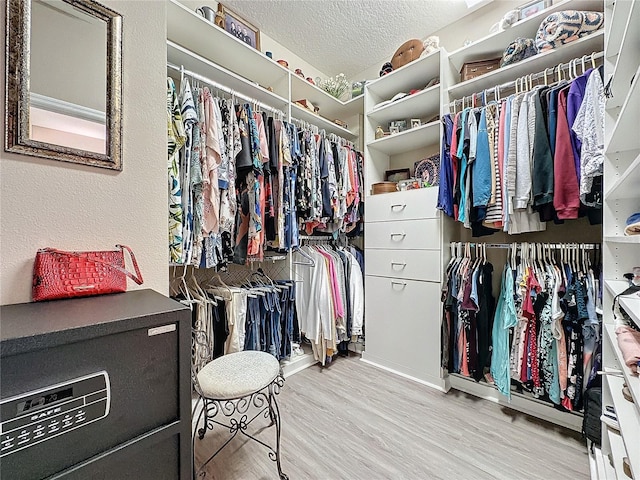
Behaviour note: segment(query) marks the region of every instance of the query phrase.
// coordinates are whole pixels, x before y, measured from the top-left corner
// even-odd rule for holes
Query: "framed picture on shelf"
[[[226,31],[240,40],[254,48],[260,51],[260,31],[255,27],[230,10],[221,3],[219,1],[217,16],[218,19],[216,23]]]
[[[421,120],[418,118],[414,118],[410,119],[411,125],[411,129],[416,128],[421,126]]]
[[[523,5],[518,8],[519,14],[518,19],[521,20],[536,14],[552,5],[552,0],[535,0],[527,3]]]
[[[403,180],[408,180],[410,177],[410,170],[411,169],[407,168],[400,169],[390,170],[385,171],[385,181],[396,182]]]

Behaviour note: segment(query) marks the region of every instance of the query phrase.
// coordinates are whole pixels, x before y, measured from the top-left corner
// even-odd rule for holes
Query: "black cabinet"
[[[0,437],[0,477],[17,480],[47,478],[84,479],[187,479],[191,477],[190,407],[190,379],[191,319],[189,309],[151,290],[137,290],[125,293],[96,297],[4,306],[0,307],[0,380],[1,384],[0,411],[2,430]]]

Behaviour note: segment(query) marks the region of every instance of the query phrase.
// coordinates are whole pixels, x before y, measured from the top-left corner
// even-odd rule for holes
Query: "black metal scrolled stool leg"
[[[279,409],[273,389],[273,383],[269,388],[269,412],[272,422],[272,424],[275,423],[276,431],[276,461],[280,480],[289,480],[289,477],[282,471],[281,464],[280,439],[281,437],[281,422]]]

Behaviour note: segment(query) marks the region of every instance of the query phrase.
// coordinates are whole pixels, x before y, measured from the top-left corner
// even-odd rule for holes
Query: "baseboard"
[[[363,357],[360,360],[366,363],[375,367],[389,372],[429,387],[446,393],[445,387],[444,380],[442,380],[442,384],[438,384],[421,379],[416,377],[397,370],[393,369],[370,360]]]

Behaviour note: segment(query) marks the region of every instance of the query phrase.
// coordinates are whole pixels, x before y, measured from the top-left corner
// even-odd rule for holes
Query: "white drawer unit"
[[[384,194],[372,195],[366,198],[366,222],[372,222],[424,219],[429,218],[438,218],[439,213],[435,206],[437,202],[438,188],[434,187],[399,192],[395,192]]]
[[[441,277],[440,258],[440,250],[386,250],[368,249],[364,252],[367,264],[366,273],[370,275],[427,281],[439,282]]]
[[[377,365],[400,373],[441,388],[439,353],[440,349],[439,327],[440,305],[439,300],[440,288],[438,283],[366,275],[365,280],[366,301],[364,309],[367,313],[366,328],[366,348],[362,359]]]
[[[439,219],[423,219],[425,220],[405,221],[383,222],[365,223],[365,248],[370,249],[440,249],[440,232]]]

